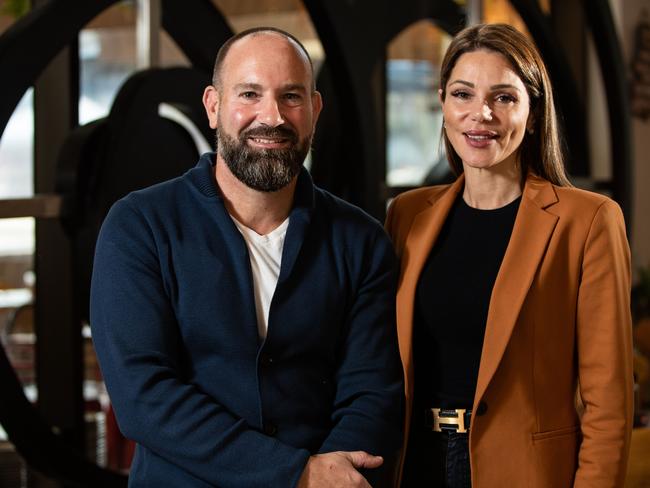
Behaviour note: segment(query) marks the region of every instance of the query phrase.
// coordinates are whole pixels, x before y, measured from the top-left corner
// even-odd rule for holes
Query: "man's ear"
[[[203,105],[204,105],[209,122],[209,126],[213,129],[217,129],[218,122],[219,94],[218,90],[214,86],[210,85],[205,88],[202,99]]]
[[[323,106],[322,96],[319,91],[314,91],[312,95],[312,113],[313,121],[312,126],[313,124],[312,130],[314,130],[321,111]]]

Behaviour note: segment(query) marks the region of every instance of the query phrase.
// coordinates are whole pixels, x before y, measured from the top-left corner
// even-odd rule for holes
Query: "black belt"
[[[469,433],[471,414],[471,410],[465,409],[447,409],[431,408],[425,410],[425,426],[430,429],[436,432],[465,433]]]

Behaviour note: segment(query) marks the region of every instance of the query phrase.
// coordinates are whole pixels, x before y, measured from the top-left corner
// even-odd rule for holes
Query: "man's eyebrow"
[[[258,91],[263,91],[263,88],[261,84],[250,82],[246,82],[242,83],[239,83],[233,86],[235,91],[247,90]],[[307,92],[307,89],[305,85],[300,83],[290,83],[282,86],[282,91],[296,91]]]
[[[492,90],[497,90],[507,88],[514,89],[518,91],[520,90],[517,86],[510,84],[495,84],[497,85],[493,85],[489,88]],[[475,84],[464,80],[459,79],[453,81],[449,83],[451,85],[457,83],[464,85],[465,85],[471,88],[475,88]]]
[[[283,90],[286,91],[298,91],[307,92],[307,88],[304,84],[296,83],[291,83],[293,84],[288,84],[283,86]]]
[[[260,84],[254,83],[239,83],[234,86],[234,89],[238,91],[241,90],[249,90],[260,91],[262,90],[262,86]]]

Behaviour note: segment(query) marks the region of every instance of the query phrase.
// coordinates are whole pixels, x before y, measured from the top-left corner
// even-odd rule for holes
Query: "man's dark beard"
[[[254,190],[265,192],[272,192],[277,191],[288,185],[299,172],[310,147],[310,140],[298,141],[296,133],[291,129],[284,127],[258,127],[242,132],[237,139],[217,130],[217,146],[219,153],[232,173],[243,183]],[[286,139],[292,144],[288,149],[259,149],[250,147],[246,141],[251,137],[280,138]]]

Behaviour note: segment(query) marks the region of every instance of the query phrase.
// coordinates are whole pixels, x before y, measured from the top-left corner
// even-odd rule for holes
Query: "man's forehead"
[[[272,59],[276,58],[279,60],[284,56],[297,62],[305,67],[308,73],[310,72],[310,64],[309,60],[298,44],[294,41],[279,33],[272,31],[261,31],[249,35],[233,43],[223,62],[223,70],[224,74],[243,63],[250,62],[259,58]]]
[[[249,34],[235,41],[232,45],[231,49],[239,45],[244,45],[248,43],[262,43],[277,42],[289,45],[298,48],[297,44],[291,39],[279,32],[277,32],[272,30],[257,31]]]

